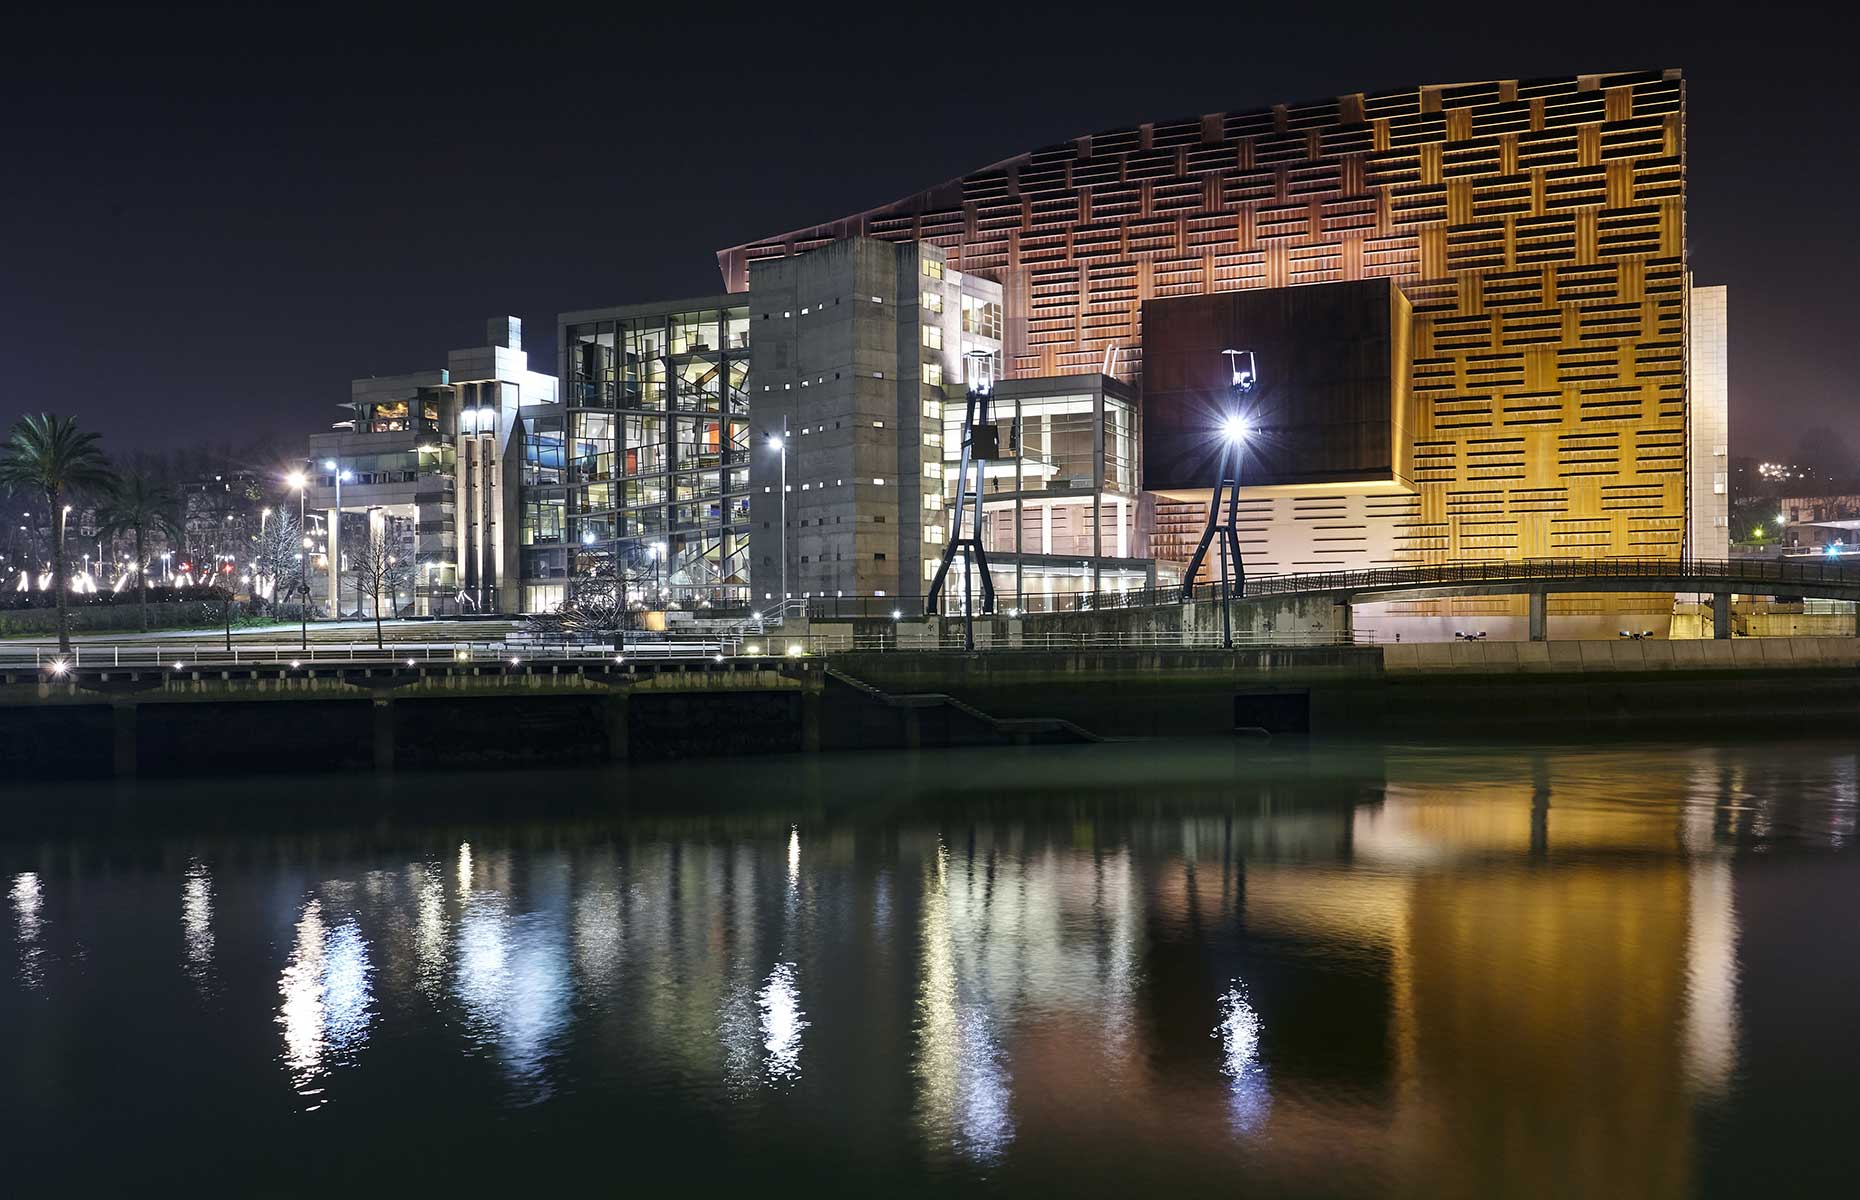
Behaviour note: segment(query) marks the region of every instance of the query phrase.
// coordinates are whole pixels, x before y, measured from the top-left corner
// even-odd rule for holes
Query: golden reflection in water
[[[42,923],[43,887],[39,875],[34,872],[22,872],[15,875],[9,894],[14,914],[19,962],[19,974],[22,985],[29,989],[36,989],[44,985],[43,950],[40,940]]]
[[[456,871],[458,887],[461,893],[468,894],[473,888],[473,865],[472,850],[469,842],[462,841],[458,849]]]
[[[314,1111],[324,1105],[322,1081],[330,1069],[352,1059],[365,1042],[373,1014],[368,947],[355,920],[349,918],[331,929],[326,926],[320,899],[307,902],[296,926],[296,940],[278,987],[282,998],[277,1020],[282,1027],[285,1046],[285,1063],[297,1093],[312,1101],[305,1111]]]
[[[1418,842],[1431,848],[1433,865],[1388,882],[1388,902],[1401,908],[1392,949],[1399,1103],[1394,1151],[1404,1177],[1442,1181],[1441,1195],[1685,1195],[1692,1189],[1693,1116],[1687,1084],[1721,1087],[1735,1057],[1735,920],[1730,909],[1729,865],[1704,848],[1690,860],[1677,851],[1697,799],[1667,774],[1637,780],[1613,762],[1610,779],[1620,802],[1587,803],[1592,788],[1579,780],[1569,787],[1541,765],[1535,777],[1409,787],[1394,782],[1380,818],[1359,820],[1357,851],[1372,860],[1391,831],[1398,852]]]
[[[184,876],[182,894],[182,914],[183,950],[186,972],[197,984],[203,985],[208,981],[214,949],[213,913],[211,876],[204,863],[195,858],[190,863]]]

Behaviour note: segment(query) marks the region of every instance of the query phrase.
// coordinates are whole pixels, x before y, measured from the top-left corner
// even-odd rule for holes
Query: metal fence
[[[1233,598],[1248,599],[1304,594],[1364,592],[1405,588],[1471,586],[1543,580],[1547,581],[1649,579],[1698,583],[1697,592],[1722,591],[1738,582],[1803,586],[1807,594],[1824,587],[1860,593],[1860,567],[1848,567],[1835,560],[1768,560],[1636,559],[1533,559],[1483,563],[1460,563],[1345,571],[1249,576]],[[998,592],[996,617],[1098,611],[1173,605],[1183,601],[1181,585],[1141,589],[1012,595]],[[812,619],[919,618],[926,612],[923,597],[813,597],[804,602]],[[1222,592],[1219,584],[1198,584],[1189,593],[1195,601],[1216,601]],[[942,616],[961,615],[962,595],[947,596]]]

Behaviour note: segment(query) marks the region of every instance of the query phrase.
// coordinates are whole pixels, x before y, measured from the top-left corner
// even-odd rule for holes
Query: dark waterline
[[[1847,1189],[1852,1077],[1860,1064],[1860,860],[1855,859],[1857,745],[1835,740],[1771,745],[1442,748],[1207,742],[695,762],[606,771],[202,781],[12,789],[0,857],[8,920],[0,961],[0,1132],[10,1189],[409,1194],[676,1186],[686,1191],[900,1194],[966,1184],[1017,1194],[1121,1194],[1157,1187],[1256,1195],[1731,1195]]]

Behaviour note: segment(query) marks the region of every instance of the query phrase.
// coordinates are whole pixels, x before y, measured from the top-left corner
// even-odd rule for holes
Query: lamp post
[[[299,592],[300,600],[300,647],[307,651],[307,613],[309,601],[309,591],[307,581],[307,569],[311,546],[307,528],[306,496],[308,479],[304,471],[294,471],[287,476],[287,483],[298,492],[300,504]]]
[[[1258,380],[1253,352],[1229,349],[1222,352],[1228,361],[1230,398],[1219,424],[1220,448],[1217,478],[1210,502],[1208,524],[1188,564],[1183,583],[1182,602],[1192,599],[1194,583],[1211,541],[1219,534],[1221,538],[1220,570],[1223,648],[1233,647],[1231,612],[1232,581],[1238,579],[1240,591],[1244,592],[1244,571],[1236,531],[1239,475],[1242,450],[1253,429],[1241,409],[1242,398],[1252,391]]]
[[[786,473],[788,419],[784,416],[782,422],[782,432],[768,437],[768,446],[780,455],[780,528],[779,532],[780,596],[778,600],[778,611],[785,612],[784,606],[788,597],[788,561],[786,551],[786,504],[787,496]]]

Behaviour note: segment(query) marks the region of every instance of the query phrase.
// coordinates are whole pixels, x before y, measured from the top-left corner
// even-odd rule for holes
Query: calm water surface
[[[965,1186],[1000,1193],[1374,1196],[1848,1194],[1860,1039],[1860,859],[1854,854],[1858,743],[1562,748],[1294,747],[1211,742],[687,763],[632,771],[207,781],[11,791],[1,839],[0,1134],[9,1191],[426,1194],[658,1191],[897,1195]]]

